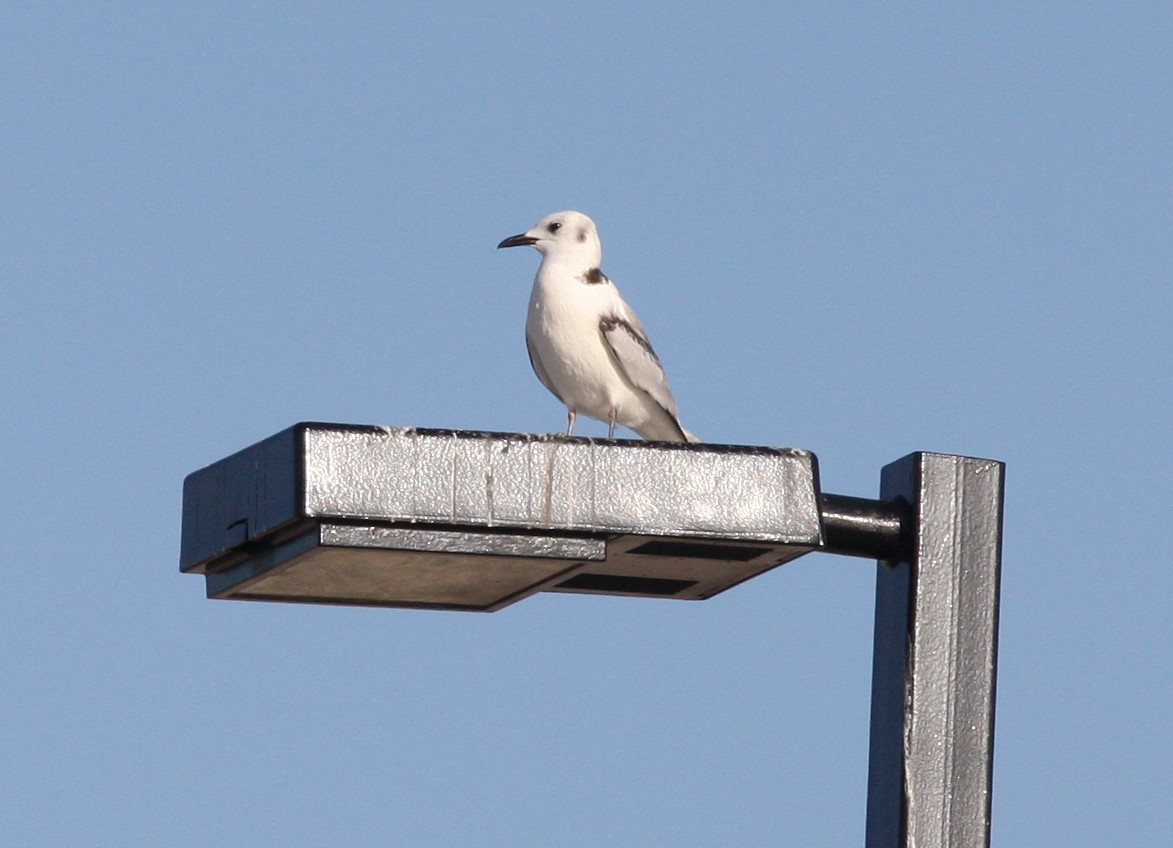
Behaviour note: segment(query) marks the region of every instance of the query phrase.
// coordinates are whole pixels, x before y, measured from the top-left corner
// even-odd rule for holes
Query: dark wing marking
[[[678,410],[663,368],[638,319],[632,314],[632,321],[612,315],[600,319],[600,332],[618,368],[634,387],[644,392],[665,411],[680,432],[680,437],[683,441],[686,437],[678,419]]]

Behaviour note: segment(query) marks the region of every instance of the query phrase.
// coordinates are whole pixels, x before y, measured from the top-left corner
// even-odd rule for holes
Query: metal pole
[[[989,842],[1004,465],[996,461],[917,452],[882,469],[881,500],[904,500],[912,515],[908,553],[898,562],[878,565],[866,838],[866,848],[987,848]]]

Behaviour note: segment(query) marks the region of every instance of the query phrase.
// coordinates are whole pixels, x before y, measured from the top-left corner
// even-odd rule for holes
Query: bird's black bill
[[[523,234],[519,234],[507,238],[500,242],[497,247],[498,249],[511,247],[524,246],[531,246],[537,242],[537,238]]]

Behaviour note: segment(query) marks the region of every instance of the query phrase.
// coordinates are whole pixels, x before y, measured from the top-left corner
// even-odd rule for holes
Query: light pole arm
[[[820,514],[823,527],[825,552],[885,561],[896,562],[905,556],[909,534],[906,530],[910,513],[906,503],[899,500],[883,501],[826,493],[820,495]]]

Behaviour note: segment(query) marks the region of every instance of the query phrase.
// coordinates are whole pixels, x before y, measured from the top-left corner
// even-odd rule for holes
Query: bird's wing
[[[600,332],[619,369],[636,388],[645,392],[675,420],[678,418],[678,410],[663,368],[647,337],[642,324],[634,311],[627,307],[625,315],[611,314],[604,316],[600,321]]]
[[[544,386],[560,401],[565,404],[565,402],[555,387],[548,374],[542,362],[536,346],[527,331],[526,336],[526,344],[531,366],[536,375]]]

